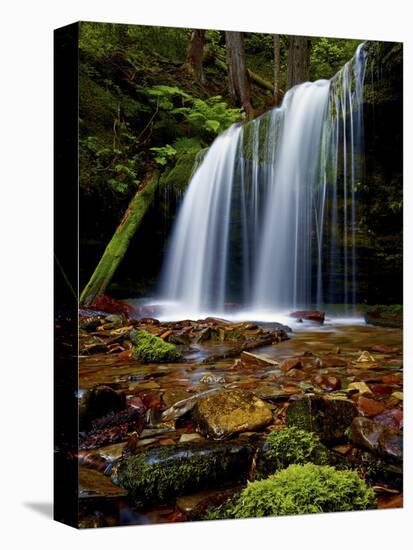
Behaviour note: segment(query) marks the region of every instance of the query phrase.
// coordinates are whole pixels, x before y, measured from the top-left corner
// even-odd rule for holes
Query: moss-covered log
[[[85,305],[90,305],[96,297],[104,293],[110,282],[117,268],[121,262],[128,248],[129,244],[153,200],[158,182],[158,172],[151,172],[147,177],[143,185],[131,200],[125,213],[112,238],[108,244],[96,268],[89,281],[83,290],[80,299],[80,304]]]

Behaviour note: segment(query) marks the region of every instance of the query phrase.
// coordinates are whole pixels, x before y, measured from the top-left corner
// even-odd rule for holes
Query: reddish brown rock
[[[287,359],[282,362],[280,366],[280,369],[285,373],[293,369],[298,369],[304,367],[300,358],[290,358],[292,359]]]
[[[138,309],[124,302],[119,301],[112,298],[106,295],[100,295],[94,299],[90,307],[93,309],[104,312],[114,314],[123,314],[131,318],[137,318],[141,317]]]
[[[362,395],[357,398],[357,407],[359,411],[363,416],[372,417],[377,415],[383,412],[386,408],[382,403],[373,399],[368,398]]]
[[[325,356],[321,358],[316,358],[314,361],[314,365],[319,368],[336,368],[343,367],[347,366],[348,362],[344,360],[339,358],[329,356],[327,357]]]
[[[315,374],[311,376],[311,383],[319,387],[327,392],[338,390],[341,388],[341,381],[338,377],[330,375],[325,375]]]
[[[388,375],[384,375],[381,379],[381,381],[385,384],[401,384],[402,382],[402,377],[399,375],[395,375],[392,374]]]
[[[303,320],[316,321],[314,322],[324,323],[325,315],[325,313],[320,311],[312,310],[304,310],[300,311],[297,311],[290,313],[290,317]]]
[[[389,354],[394,353],[395,350],[392,348],[386,345],[383,345],[379,344],[371,347],[371,351],[384,354]]]
[[[374,394],[385,395],[389,395],[393,392],[393,388],[386,384],[372,384],[370,387],[372,391]]]

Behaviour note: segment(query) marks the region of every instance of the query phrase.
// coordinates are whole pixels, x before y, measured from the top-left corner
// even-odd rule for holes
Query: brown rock
[[[381,402],[363,396],[363,395],[357,398],[357,406],[359,411],[363,416],[372,417],[377,415],[383,412],[386,408]]]
[[[292,317],[297,319],[313,321],[321,323],[324,323],[325,315],[325,313],[320,311],[302,310],[304,311],[297,311],[290,313],[290,317]]]
[[[291,370],[294,369],[302,368],[303,366],[302,362],[300,358],[291,358],[285,360],[281,363],[280,368],[284,373],[286,373]]]
[[[337,390],[341,388],[341,382],[339,378],[329,375],[325,375],[315,374],[311,376],[311,383],[319,387],[325,391],[328,392]]]
[[[380,344],[372,346],[371,351],[385,354],[394,353],[395,350],[392,348],[386,345],[383,345]]]
[[[352,429],[351,438],[354,444],[358,446],[366,449],[371,452],[376,452],[379,447],[379,439],[383,431],[383,427],[379,424],[367,418],[361,417],[355,417],[351,426]]]
[[[231,390],[225,390],[204,397],[197,401],[193,410],[193,418],[198,432],[207,437],[215,439],[224,439],[234,434],[249,431],[256,431],[263,428],[271,423],[273,419],[272,412],[269,406],[263,401],[250,392],[239,389],[233,389]]]

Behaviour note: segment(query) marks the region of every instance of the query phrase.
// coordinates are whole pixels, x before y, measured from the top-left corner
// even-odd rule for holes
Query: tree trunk
[[[204,83],[203,64],[204,47],[205,37],[205,30],[194,29],[192,32],[186,62],[184,66],[187,71],[192,74],[197,82]]]
[[[147,177],[143,187],[135,195],[130,202],[126,211],[112,238],[108,244],[95,270],[80,297],[79,303],[86,306],[91,304],[96,297],[103,294],[111,281],[116,270],[123,258],[133,237],[154,197],[155,191],[158,181],[158,174],[151,172]]]
[[[242,106],[248,119],[253,118],[253,111],[251,101],[251,89],[248,74],[246,68],[243,40],[243,36],[241,32],[225,31],[226,43],[226,49],[228,73],[229,89],[230,94],[236,102]]]
[[[280,35],[275,33],[274,38],[274,105],[277,106],[280,102]]]
[[[305,82],[309,80],[309,65],[310,41],[307,37],[295,36],[289,36],[289,44],[287,68],[287,90],[299,83]]]

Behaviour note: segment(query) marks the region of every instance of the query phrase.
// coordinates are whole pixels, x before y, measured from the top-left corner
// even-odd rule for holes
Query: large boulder
[[[117,484],[126,489],[132,498],[144,502],[156,502],[167,501],[188,493],[208,488],[219,487],[228,482],[235,484],[245,482],[255,448],[246,442],[225,442],[185,443],[156,448],[121,459],[112,469],[112,480]]]
[[[342,439],[345,435],[346,431],[350,426],[354,417],[358,415],[357,408],[351,400],[345,398],[329,396],[324,397],[316,395],[305,395],[289,403],[287,410],[287,426],[293,426],[308,431],[316,433],[322,441],[328,442]]]
[[[243,432],[260,430],[271,423],[273,419],[272,411],[267,404],[252,393],[246,390],[240,389],[234,389],[230,390],[224,390],[214,394],[208,395],[198,400],[195,405],[193,411],[193,418],[198,432],[207,437],[218,440],[227,438],[235,434]]]

